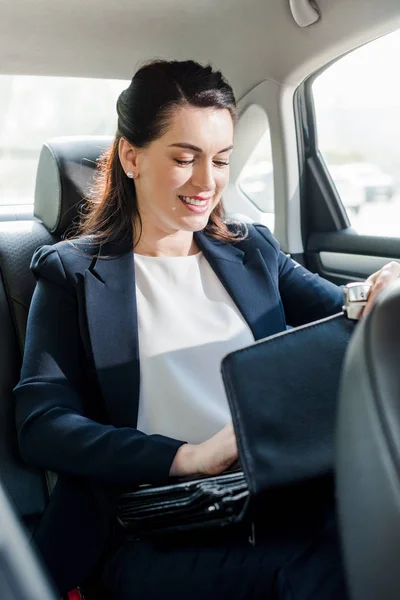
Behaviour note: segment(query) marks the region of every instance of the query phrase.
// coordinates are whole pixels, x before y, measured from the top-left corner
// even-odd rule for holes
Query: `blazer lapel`
[[[92,353],[98,378],[112,422],[118,426],[136,426],[139,397],[140,374],[134,264],[134,253],[130,252],[125,254],[108,258],[101,258],[94,259],[90,268],[86,270],[84,282],[86,310]]]
[[[275,284],[259,249],[246,241],[246,253],[236,245],[223,243],[207,236],[201,231],[194,235],[198,244],[214,271],[237,306],[250,328],[256,340],[284,330],[286,326],[283,309]]]

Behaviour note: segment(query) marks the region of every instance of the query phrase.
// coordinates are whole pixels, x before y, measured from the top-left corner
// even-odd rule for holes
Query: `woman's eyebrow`
[[[182,142],[180,143],[175,143],[170,145],[169,147],[176,147],[193,150],[193,151],[201,153],[204,151],[202,149],[194,145],[188,143]],[[218,154],[229,151],[229,150],[233,149],[233,145],[231,145],[216,153]]]

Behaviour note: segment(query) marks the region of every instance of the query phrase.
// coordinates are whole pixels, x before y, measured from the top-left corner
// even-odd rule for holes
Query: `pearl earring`
[[[130,171],[128,172],[127,173],[127,177],[131,179],[135,178],[134,177],[134,173]]]

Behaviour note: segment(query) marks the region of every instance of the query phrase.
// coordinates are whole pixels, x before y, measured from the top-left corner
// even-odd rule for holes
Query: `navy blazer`
[[[121,486],[131,487],[141,483],[163,483],[167,481],[171,464],[182,441],[159,435],[146,435],[136,430],[140,384],[140,373],[133,250],[117,254],[106,244],[99,248],[82,239],[43,247],[34,254],[31,266],[37,282],[29,314],[25,351],[20,381],[16,389],[16,417],[20,450],[25,462],[59,473],[60,479],[38,537],[38,543],[60,588],[72,588],[91,569],[98,559],[106,539],[113,506],[113,492]],[[256,340],[284,330],[288,324],[296,326],[339,312],[342,307],[342,289],[311,273],[280,251],[278,243],[266,227],[249,225],[249,235],[245,240],[232,244],[218,241],[201,232],[195,234],[197,244],[244,317]],[[48,541],[52,531],[57,540],[58,550]]]

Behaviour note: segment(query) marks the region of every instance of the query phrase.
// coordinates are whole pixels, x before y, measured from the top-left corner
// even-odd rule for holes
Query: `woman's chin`
[[[186,231],[190,231],[194,232],[199,231],[203,229],[207,226],[209,219],[209,213],[205,214],[200,214],[187,217],[183,218],[180,223],[180,227]]]

